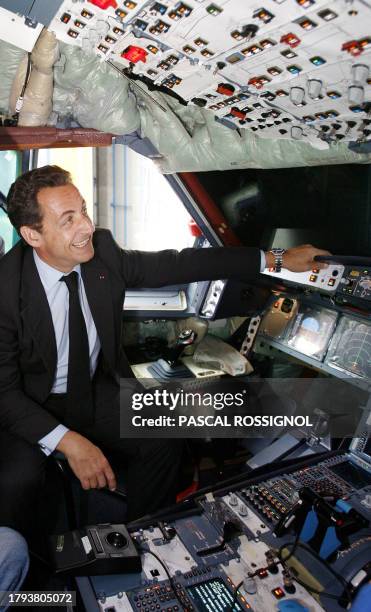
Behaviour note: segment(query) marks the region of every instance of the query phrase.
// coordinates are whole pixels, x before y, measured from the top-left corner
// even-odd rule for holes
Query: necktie
[[[92,388],[90,376],[90,361],[88,336],[85,321],[81,307],[78,288],[78,273],[74,271],[69,274],[60,278],[60,280],[65,282],[69,292],[69,353],[67,387],[67,391],[69,408],[67,416],[71,423],[80,427],[86,426],[90,424],[93,416],[93,409]]]

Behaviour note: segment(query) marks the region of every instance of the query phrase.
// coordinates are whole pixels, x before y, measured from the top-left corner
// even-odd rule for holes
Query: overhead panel
[[[188,102],[210,109],[220,119],[236,127],[252,130],[262,137],[304,140],[345,141],[367,140],[370,134],[371,78],[370,63],[371,43],[371,10],[366,2],[310,0],[261,0],[249,2],[237,0],[199,0],[173,1],[93,0],[86,2],[73,2],[66,0],[61,6],[50,26],[63,41],[94,50],[104,59],[110,59],[125,69],[149,78],[155,84],[172,90]]]
[[[251,130],[261,137],[298,140],[321,146],[321,142],[365,142],[371,138],[371,5],[368,1],[284,0],[263,0],[251,1],[231,0],[188,0],[181,2],[170,0],[95,0],[81,1],[52,2],[56,13],[49,26],[60,40],[98,54],[103,61],[110,60],[129,75],[142,75],[153,83],[177,94],[187,102],[211,110],[221,122],[235,128]]]

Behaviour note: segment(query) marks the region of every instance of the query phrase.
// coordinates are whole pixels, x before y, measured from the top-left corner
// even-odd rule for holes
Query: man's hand
[[[322,269],[326,268],[328,264],[314,261],[314,257],[318,255],[330,255],[329,251],[318,249],[311,245],[305,244],[287,250],[284,254],[282,267],[294,272],[302,272],[314,269]],[[269,268],[274,266],[274,258],[273,254],[269,252],[270,253],[266,253],[266,266]]]
[[[80,481],[83,489],[102,488],[107,486],[110,490],[115,490],[116,486],[116,479],[114,474],[108,461],[100,449],[88,440],[88,439],[73,431],[68,431],[62,438],[56,448],[65,455],[71,468],[76,476]]]

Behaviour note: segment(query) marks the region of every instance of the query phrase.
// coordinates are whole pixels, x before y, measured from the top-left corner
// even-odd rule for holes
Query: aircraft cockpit
[[[239,612],[246,610],[269,612],[368,612],[371,589],[371,317],[371,62],[370,3],[365,0],[261,0],[183,0],[0,0],[0,611],[16,606],[86,612]]]

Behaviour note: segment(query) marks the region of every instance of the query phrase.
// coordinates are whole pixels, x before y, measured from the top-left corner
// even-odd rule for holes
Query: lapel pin
[[[99,277],[100,280],[104,280],[105,279],[105,275],[104,274],[100,274]]]

